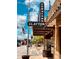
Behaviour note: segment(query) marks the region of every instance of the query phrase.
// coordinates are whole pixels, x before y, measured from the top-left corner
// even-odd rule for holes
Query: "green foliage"
[[[34,36],[32,42],[32,44],[34,44],[38,43],[43,42],[44,37],[42,36]]]

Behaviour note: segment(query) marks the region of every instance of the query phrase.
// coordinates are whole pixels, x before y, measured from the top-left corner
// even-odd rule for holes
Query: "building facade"
[[[53,36],[52,34],[53,39],[52,39],[54,44],[54,48],[53,53],[54,51],[54,55],[53,59],[61,59],[61,0],[56,0],[52,7],[51,8],[49,12],[48,17],[46,23],[47,26],[50,27],[54,27],[53,32]]]

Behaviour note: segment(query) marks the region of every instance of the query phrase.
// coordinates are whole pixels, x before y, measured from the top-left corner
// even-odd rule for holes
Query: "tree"
[[[42,43],[44,38],[43,36],[34,36],[32,42],[34,44],[38,43]]]

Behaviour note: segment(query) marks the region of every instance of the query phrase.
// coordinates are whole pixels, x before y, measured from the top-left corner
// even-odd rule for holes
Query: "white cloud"
[[[25,0],[25,2],[26,4],[30,2],[30,3],[33,2],[40,2],[40,0]]]
[[[22,29],[20,28],[18,29],[17,30],[18,34],[21,34],[22,33]]]
[[[38,16],[36,12],[30,12],[30,21],[37,21],[38,20]]]
[[[28,35],[28,34],[26,33],[25,35],[27,39]]]
[[[28,39],[28,34],[26,32],[25,37],[26,38]],[[32,35],[30,34],[29,34],[29,38],[30,40]]]
[[[49,0],[44,0],[45,10],[49,10]]]
[[[25,0],[25,4],[27,5],[29,3],[33,2],[35,0]]]
[[[17,18],[18,21],[25,21],[26,20],[26,16],[18,15]]]
[[[50,0],[52,6],[54,4],[55,0]]]
[[[36,5],[31,5],[31,8],[33,8],[33,12],[34,11],[38,13],[39,11],[39,7]]]
[[[25,34],[20,35],[16,36],[19,37],[17,38],[21,40],[26,39],[28,38],[28,34],[27,33]]]
[[[19,38],[17,39],[23,40],[24,39],[28,39],[28,34],[27,33],[25,34],[16,36]],[[29,34],[29,39],[31,39],[31,34]]]
[[[17,18],[17,24],[19,27],[23,27],[26,21],[26,16],[24,15],[18,15]]]

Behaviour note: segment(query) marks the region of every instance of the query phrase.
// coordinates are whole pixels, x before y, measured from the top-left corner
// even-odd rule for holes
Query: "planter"
[[[29,59],[29,55],[24,55],[23,54],[22,59]]]
[[[51,54],[51,51],[47,51],[47,57],[53,57],[53,54]]]
[[[47,50],[43,50],[43,57],[47,57]]]

